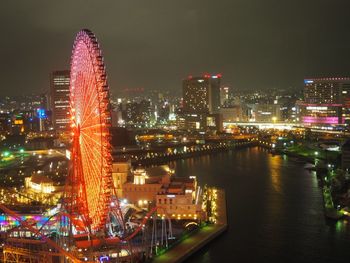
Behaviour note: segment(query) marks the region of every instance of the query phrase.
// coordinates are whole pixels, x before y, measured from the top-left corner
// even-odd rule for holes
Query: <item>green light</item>
[[[20,153],[24,153],[24,149],[22,148],[18,151],[20,151]]]
[[[4,157],[8,157],[10,154],[10,152],[6,151],[2,153],[3,158]]]

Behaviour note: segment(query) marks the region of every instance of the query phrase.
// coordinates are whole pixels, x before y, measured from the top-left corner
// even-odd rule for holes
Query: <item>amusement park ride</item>
[[[112,179],[112,158],[111,154],[110,133],[111,120],[108,83],[103,59],[99,45],[94,34],[88,30],[82,30],[77,35],[74,43],[71,62],[70,97],[71,111],[70,109],[72,141],[69,172],[62,201],[57,212],[47,221],[54,220],[58,226],[55,234],[50,236],[42,232],[42,227],[38,228],[36,222],[25,220],[18,214],[0,203],[0,210],[19,221],[19,227],[32,233],[31,238],[15,237],[8,233],[3,249],[5,262],[101,262],[109,260],[110,251],[116,252],[118,256],[114,261],[135,261],[135,255],[145,254],[143,250],[133,245],[132,239],[137,238],[142,240],[142,234],[149,218],[155,219],[154,214],[157,208],[151,209],[136,228],[131,231],[125,226],[124,214],[114,191]],[[171,222],[169,218],[168,225],[162,226],[162,232],[171,235]],[[151,250],[156,243],[152,234]],[[121,251],[127,252],[122,255]],[[156,232],[153,228],[152,233]]]

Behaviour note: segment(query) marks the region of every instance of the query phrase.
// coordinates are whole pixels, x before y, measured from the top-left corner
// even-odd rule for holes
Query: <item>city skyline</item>
[[[245,90],[241,92],[224,82],[225,70],[209,71],[182,76],[182,96],[173,96],[169,89],[132,88],[113,97],[108,81],[110,73],[107,61],[114,58],[113,53],[103,51],[104,42],[90,29],[82,28],[75,36],[71,53],[71,65],[64,70],[51,70],[50,93],[25,96],[26,89],[21,90],[21,96],[11,96],[4,90],[4,97],[0,97],[0,262],[144,262],[161,263],[217,261],[224,257],[225,261],[252,262],[268,261],[297,262],[345,262],[349,258],[350,208],[350,77],[332,77],[303,78],[303,93],[293,89]],[[154,56],[154,64],[148,62],[150,71],[162,65]],[[172,82],[162,70],[157,81]],[[19,79],[26,80],[26,75],[17,73],[14,83]],[[204,68],[212,61],[209,55],[206,62],[201,61]],[[28,72],[34,67],[40,69],[40,65],[32,62]],[[135,70],[135,82],[140,81]],[[63,56],[55,60],[58,65]],[[176,66],[168,61],[165,65]]]
[[[0,45],[2,60],[0,70],[3,81],[0,91],[7,95],[18,95],[23,93],[42,92],[49,90],[49,75],[51,71],[69,68],[72,37],[82,28],[91,28],[98,33],[106,59],[107,70],[112,93],[117,93],[126,88],[143,88],[147,90],[155,89],[174,92],[181,90],[182,79],[189,75],[199,75],[206,72],[213,74],[223,73],[223,84],[238,89],[259,89],[296,87],[302,89],[304,78],[323,77],[348,77],[350,70],[350,37],[347,33],[346,11],[349,4],[345,1],[316,1],[285,3],[269,0],[262,4],[257,1],[221,1],[217,3],[205,1],[166,3],[153,0],[151,4],[137,3],[106,2],[102,5],[93,1],[76,1],[72,3],[34,1],[30,3],[15,1],[4,3],[1,9],[0,27],[5,37]],[[16,77],[19,73],[21,78]]]

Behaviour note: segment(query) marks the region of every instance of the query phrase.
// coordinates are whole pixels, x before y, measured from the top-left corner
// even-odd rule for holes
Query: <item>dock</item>
[[[155,257],[152,261],[152,263],[177,263],[185,261],[188,258],[215,239],[217,237],[226,231],[228,227],[227,221],[226,202],[226,198],[225,191],[221,189],[218,189],[217,198],[218,209],[217,210],[218,216],[218,220],[216,224],[213,224],[202,227],[199,231],[193,234],[183,241],[167,251],[163,254]]]

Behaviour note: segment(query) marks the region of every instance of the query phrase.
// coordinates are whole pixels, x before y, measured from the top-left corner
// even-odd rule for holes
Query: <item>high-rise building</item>
[[[304,99],[305,103],[312,104],[343,104],[347,102],[350,98],[350,78],[322,78],[318,79],[304,79]]]
[[[343,124],[350,121],[350,78],[321,78],[317,79],[304,79],[304,101],[297,104],[299,109],[301,122],[305,124],[316,125],[332,125]]]
[[[52,113],[53,125],[55,129],[60,130],[64,130],[68,128],[69,122],[69,107],[70,107],[69,103],[70,99],[69,100],[70,89],[69,91],[70,85],[70,70],[63,70],[61,71],[55,71],[51,73],[50,80],[51,84],[50,97],[50,101]]]
[[[201,77],[195,77],[189,76],[187,79],[183,80],[183,109],[184,113],[203,114],[215,114],[219,112],[220,108],[220,88],[221,74],[211,75],[206,74]]]
[[[147,100],[142,100],[140,101],[129,101],[125,103],[120,104],[120,108],[122,116],[122,122],[126,124],[126,125],[137,126],[148,127],[152,121],[152,106],[151,101]]]
[[[226,86],[220,88],[220,101],[221,107],[226,107],[231,106],[230,99],[230,87]]]

